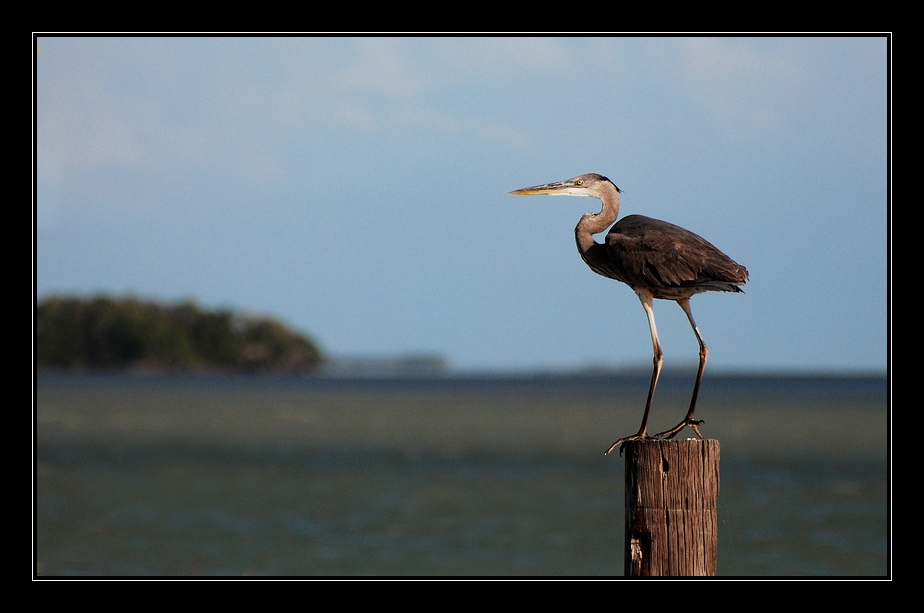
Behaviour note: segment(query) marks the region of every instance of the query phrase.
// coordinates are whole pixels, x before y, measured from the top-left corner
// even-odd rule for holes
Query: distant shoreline
[[[373,366],[369,368],[353,367],[345,368],[337,366],[330,368],[324,367],[308,372],[207,368],[181,369],[157,368],[113,368],[109,369],[34,367],[34,374],[38,376],[116,376],[139,377],[173,376],[294,378],[342,380],[387,379],[507,380],[555,379],[650,378],[650,368],[644,367],[577,369],[511,369],[507,370],[495,369],[406,368],[398,366]],[[795,380],[816,379],[839,380],[888,380],[889,372],[836,370],[749,370],[728,369],[707,372],[707,379],[791,379]],[[688,378],[695,375],[695,367],[664,367],[661,378]]]

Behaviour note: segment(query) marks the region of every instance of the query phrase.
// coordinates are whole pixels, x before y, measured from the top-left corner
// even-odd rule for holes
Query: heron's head
[[[563,181],[519,189],[509,192],[514,195],[561,195],[594,197],[602,200],[604,195],[611,190],[621,191],[607,177],[593,173],[582,175]]]

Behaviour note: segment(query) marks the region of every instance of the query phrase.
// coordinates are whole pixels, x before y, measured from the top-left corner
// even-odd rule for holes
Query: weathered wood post
[[[714,576],[716,571],[717,537],[716,502],[719,490],[719,442],[713,439],[665,440],[650,439],[641,441],[629,441],[624,445],[626,486],[625,501],[626,509],[625,576]]]

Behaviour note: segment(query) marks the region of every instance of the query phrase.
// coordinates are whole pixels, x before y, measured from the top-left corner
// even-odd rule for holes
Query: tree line
[[[50,296],[40,301],[35,309],[34,328],[34,355],[37,368],[91,369],[214,370],[306,372],[318,368],[324,360],[321,350],[313,340],[291,330],[281,322],[271,318],[240,315],[228,310],[207,310],[190,301],[174,304],[166,304],[129,297],[119,298],[100,296],[86,299],[70,296]]]

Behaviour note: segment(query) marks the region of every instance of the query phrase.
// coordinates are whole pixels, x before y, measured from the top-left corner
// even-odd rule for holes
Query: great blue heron
[[[584,214],[575,229],[577,247],[585,263],[596,273],[626,283],[638,296],[647,315],[654,351],[653,370],[644,415],[638,433],[618,440],[607,450],[608,454],[628,441],[649,438],[647,427],[651,405],[663,363],[663,355],[658,338],[653,309],[653,299],[675,300],[687,315],[700,346],[698,371],[687,415],[678,425],[653,437],[670,439],[688,425],[701,438],[697,425],[704,423],[694,419],[695,406],[708,356],[708,349],[694,321],[689,300],[695,294],[707,291],[741,292],[740,286],[748,280],[748,271],[703,238],[679,226],[640,215],[626,216],[609,229],[604,244],[597,243],[592,235],[602,232],[617,219],[620,205],[619,188],[603,175],[590,173],[563,181],[515,190],[509,193],[516,195],[561,195],[594,197],[602,201],[602,212]]]

